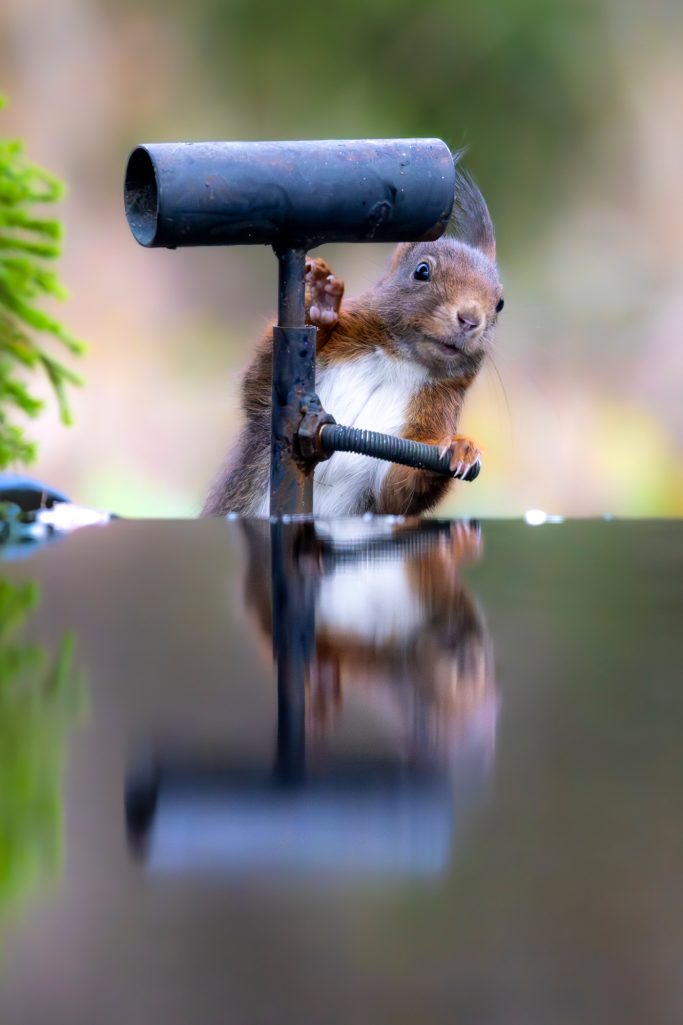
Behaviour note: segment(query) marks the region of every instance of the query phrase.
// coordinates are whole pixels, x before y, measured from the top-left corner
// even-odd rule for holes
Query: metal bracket
[[[323,409],[317,394],[307,394],[302,401],[300,407],[303,416],[296,435],[297,446],[301,457],[313,464],[329,459],[333,453],[323,448],[321,431],[323,426],[336,424],[334,417]]]

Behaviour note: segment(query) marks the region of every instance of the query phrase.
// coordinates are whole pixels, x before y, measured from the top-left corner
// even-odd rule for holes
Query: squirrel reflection
[[[492,644],[482,613],[461,580],[461,566],[480,557],[482,544],[478,526],[465,521],[446,523],[412,520],[397,523],[379,517],[369,521],[324,521],[293,523],[286,527],[290,555],[289,572],[301,573],[315,609],[315,643],[305,674],[307,739],[314,747],[328,742],[340,726],[343,713],[352,710],[377,724],[395,752],[408,763],[440,764],[451,768],[471,760],[488,765],[493,754],[498,703]],[[272,612],[269,523],[245,519],[242,524],[247,543],[246,606],[258,624],[263,640],[272,644]]]

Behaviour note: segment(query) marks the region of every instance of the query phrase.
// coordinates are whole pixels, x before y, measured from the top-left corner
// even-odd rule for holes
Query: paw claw
[[[474,465],[480,462],[481,453],[474,443],[466,437],[456,435],[444,438],[439,444],[439,453],[442,457],[450,452],[450,470],[453,477],[462,480],[467,478]]]

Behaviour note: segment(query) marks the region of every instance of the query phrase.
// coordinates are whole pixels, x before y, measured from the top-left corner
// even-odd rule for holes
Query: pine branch
[[[83,354],[84,346],[59,321],[41,308],[43,297],[66,298],[66,292],[56,271],[45,264],[58,260],[61,254],[62,225],[59,219],[35,215],[33,205],[55,203],[63,197],[64,185],[52,174],[27,160],[20,140],[0,139],[0,470],[15,462],[30,462],[36,455],[36,445],[24,436],[24,428],[10,419],[10,410],[23,416],[37,417],[45,406],[32,392],[30,383],[37,371],[44,373],[51,385],[63,424],[72,423],[68,399],[68,387],[82,385],[81,378],[65,365],[51,349],[55,345],[73,355]],[[5,103],[0,96],[0,109]]]

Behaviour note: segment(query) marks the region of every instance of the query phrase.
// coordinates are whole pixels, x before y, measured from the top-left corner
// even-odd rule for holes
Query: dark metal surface
[[[135,1025],[143,1023],[228,1025],[422,1021],[442,1025],[452,1022],[665,1025],[683,1020],[679,950],[683,947],[683,851],[682,640],[683,523],[585,522],[532,526],[517,522],[403,524],[377,518],[365,521],[316,521],[313,540],[298,523],[276,525],[294,561],[282,563],[313,586],[316,627],[306,670],[304,716],[307,781],[281,793],[253,782],[271,777],[277,741],[278,685],[272,659],[271,526],[268,522],[122,522],[82,530],[18,563],[2,564],[3,619],[0,635],[0,807],[2,814],[0,1021],[17,1025]],[[126,782],[136,765],[168,753],[151,805],[141,790],[134,813],[150,844],[142,858],[130,851],[122,807]]]
[[[391,242],[436,239],[444,232],[453,204],[455,178],[452,155],[445,143],[437,139],[401,139],[397,140],[335,140],[331,141],[164,143],[138,146],[131,154],[126,171],[124,195],[127,218],[135,239],[144,246],[177,246],[258,244],[311,248],[324,242]]]
[[[295,434],[301,419],[301,404],[304,396],[315,388],[315,358],[316,328],[305,325],[304,297],[305,293],[304,275],[305,251],[288,249],[278,253],[279,279],[278,325],[273,330],[273,356],[270,513],[276,516],[312,513],[314,463],[305,461],[295,449]]]

